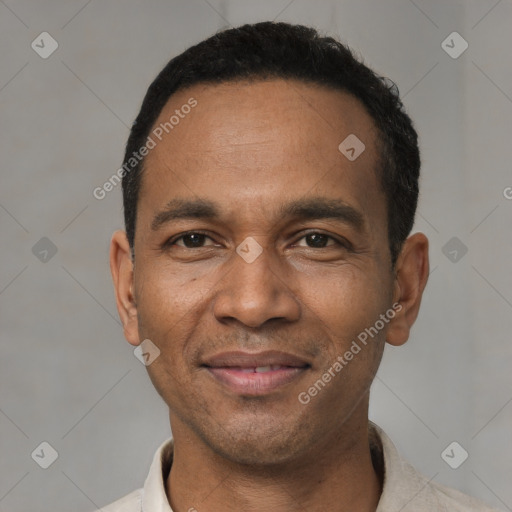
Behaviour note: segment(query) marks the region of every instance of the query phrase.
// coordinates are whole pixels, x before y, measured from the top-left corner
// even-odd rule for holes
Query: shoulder
[[[454,489],[450,488],[428,479],[401,457],[393,443],[383,430],[374,423],[370,423],[370,444],[372,451],[372,460],[377,460],[380,453],[381,461],[379,465],[383,466],[383,489],[377,512],[393,512],[398,510],[405,512],[499,512],[481,501]]]
[[[98,512],[139,512],[143,509],[141,508],[142,498],[142,489],[138,489],[109,505],[101,508]]]
[[[162,443],[154,455],[149,472],[143,487],[127,495],[111,504],[96,511],[97,512],[140,512],[143,510],[155,510],[172,512],[167,499],[165,489],[165,483],[171,467],[173,458],[173,443],[171,438]]]
[[[499,512],[498,510],[487,505],[483,502],[475,498],[465,494],[455,489],[447,487],[443,485],[431,482],[429,485],[432,495],[438,501],[439,507],[437,510],[444,510],[452,512]]]

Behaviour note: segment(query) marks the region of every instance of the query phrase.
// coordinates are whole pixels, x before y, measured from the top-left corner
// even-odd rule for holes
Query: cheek
[[[389,284],[378,278],[377,271],[367,265],[346,264],[339,267],[306,272],[298,272],[296,276],[300,289],[301,299],[308,309],[307,314],[316,317],[316,321],[329,330],[328,335],[337,339],[346,340],[351,339],[363,330],[373,324],[388,307],[388,290]]]
[[[155,265],[148,265],[146,270],[136,278],[137,308],[140,339],[150,339],[160,350],[159,356],[146,368],[154,386],[167,404],[171,404],[175,407],[185,404],[192,391],[191,378],[186,361],[187,342],[197,326],[197,314],[206,289],[202,281],[193,277],[186,277],[168,269],[159,268]]]
[[[153,261],[145,265],[139,265],[141,270],[135,279],[139,333],[140,339],[148,338],[160,348],[160,355],[156,361],[147,368],[155,386],[167,393],[175,387],[175,382],[179,382],[185,387],[191,376],[188,371],[191,358],[191,353],[197,345],[190,340],[199,339],[198,332],[201,327],[201,318],[205,317],[207,309],[211,302],[211,292],[219,278],[218,273],[212,272],[208,265],[180,266]]]
[[[146,327],[157,328],[161,330],[166,329],[197,309],[197,305],[203,301],[206,293],[211,287],[213,283],[208,282],[213,278],[208,276],[210,270],[202,268],[200,273],[197,267],[193,269],[156,262],[151,262],[140,267],[145,269],[135,275],[135,288],[138,313]]]

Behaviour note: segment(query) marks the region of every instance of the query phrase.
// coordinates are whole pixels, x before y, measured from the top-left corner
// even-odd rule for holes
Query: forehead
[[[285,197],[296,199],[305,195],[338,197],[363,209],[384,205],[377,175],[378,158],[376,125],[359,100],[346,92],[290,80],[263,81],[197,85],[174,94],[161,112],[150,134],[156,145],[146,157],[139,199],[141,210],[152,205],[157,208],[173,198],[186,196],[209,197],[223,203],[227,209],[229,201],[236,208],[276,203]],[[364,150],[355,160],[351,160],[338,148],[347,149]]]
[[[237,144],[247,144],[268,141],[272,135],[279,136],[280,143],[285,138],[299,146],[304,154],[311,154],[312,145],[318,148],[322,138],[327,154],[337,147],[343,135],[358,134],[365,139],[366,146],[373,146],[377,132],[373,120],[359,100],[349,93],[327,87],[290,80],[274,79],[276,80],[232,82],[217,84],[200,84],[174,93],[162,110],[153,128],[160,131],[158,142],[165,138],[165,144],[158,144],[159,148],[184,144],[200,151],[207,147],[235,151],[230,139],[235,136]],[[191,102],[198,103],[192,110],[188,106]],[[148,160],[160,151],[153,151]]]

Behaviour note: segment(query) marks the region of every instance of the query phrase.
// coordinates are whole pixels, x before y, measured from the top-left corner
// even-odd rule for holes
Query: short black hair
[[[314,28],[280,22],[261,22],[224,30],[189,48],[169,62],[150,85],[127,141],[123,167],[127,172],[123,173],[123,200],[125,224],[128,241],[133,251],[136,223],[137,205],[144,160],[132,158],[146,143],[153,126],[170,97],[178,91],[197,84],[215,84],[248,80],[293,79],[346,92],[356,97],[363,105],[373,120],[378,130],[380,184],[386,198],[389,246],[393,266],[403,244],[412,229],[417,205],[420,158],[417,135],[410,117],[406,114],[395,84],[387,78],[380,76],[355,57],[351,49],[333,38],[321,36]]]

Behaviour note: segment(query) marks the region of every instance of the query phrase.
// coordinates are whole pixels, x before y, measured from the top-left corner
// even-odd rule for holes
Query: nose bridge
[[[251,327],[257,327],[272,318],[284,318],[290,321],[298,318],[299,314],[298,303],[292,291],[286,282],[286,275],[280,268],[279,261],[270,249],[264,249],[254,238],[248,237],[236,249],[236,253],[233,257],[230,271],[217,294],[214,308],[215,316],[219,319],[231,317]]]
[[[233,261],[236,289],[239,294],[251,296],[251,290],[254,290],[254,294],[259,293],[272,293],[280,286],[284,286],[284,282],[275,283],[274,280],[277,279],[275,267],[275,258],[270,248],[263,248],[253,237],[248,237],[236,248],[237,256]]]

